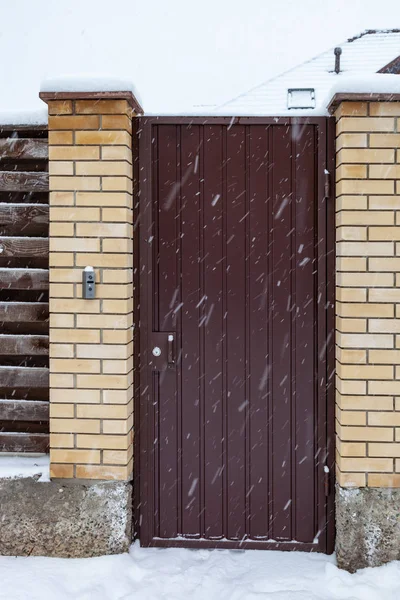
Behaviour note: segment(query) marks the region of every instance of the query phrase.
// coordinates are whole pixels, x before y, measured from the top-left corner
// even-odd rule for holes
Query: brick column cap
[[[387,93],[379,92],[342,92],[340,93],[335,93],[329,103],[327,109],[330,114],[333,114],[342,102],[400,102],[400,93],[386,92]]]
[[[47,103],[50,101],[59,100],[126,100],[136,115],[143,115],[144,111],[142,107],[132,91],[79,91],[75,92],[69,91],[62,92],[62,91],[53,92],[47,91],[43,91],[39,93],[40,99]]]

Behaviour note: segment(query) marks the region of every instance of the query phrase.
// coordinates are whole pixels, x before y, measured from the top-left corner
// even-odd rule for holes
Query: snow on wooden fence
[[[48,154],[47,131],[40,127],[20,128],[0,127],[0,357],[0,452],[44,452],[48,450],[49,435],[48,430],[49,408],[48,331],[49,326],[48,309],[48,237],[49,217],[48,194]]]

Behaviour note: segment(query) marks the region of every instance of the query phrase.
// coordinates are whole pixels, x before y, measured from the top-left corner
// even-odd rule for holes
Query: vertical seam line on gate
[[[179,321],[180,343],[180,350],[181,354],[180,363],[180,368],[175,368],[175,398],[177,414],[177,468],[178,480],[176,483],[177,505],[177,534],[183,532],[183,462],[182,458],[183,450],[182,442],[183,422],[182,400],[183,356],[182,332],[183,320],[183,311],[184,307],[182,306],[175,318],[175,330],[177,330]],[[175,214],[175,233],[177,240],[177,249],[176,264],[179,292],[179,304],[181,304],[183,299],[182,286],[182,186],[182,125],[176,125],[176,166],[177,190]],[[174,338],[177,338],[177,331]]]
[[[222,366],[223,372],[223,394],[222,403],[223,425],[222,437],[223,441],[223,459],[222,463],[223,473],[223,532],[228,539],[228,516],[227,512],[228,504],[228,499],[227,495],[228,487],[228,470],[227,439],[227,386],[228,380],[227,357],[227,307],[227,245],[226,241],[227,233],[227,212],[228,208],[227,195],[227,136],[228,134],[226,126],[221,126],[222,132],[222,163],[223,167],[221,171],[222,179],[223,200],[222,207],[222,232],[223,270],[222,285],[223,291],[222,295],[223,301],[223,362]]]
[[[148,246],[147,252],[149,257],[148,263],[151,270],[151,290],[152,294],[149,294],[148,301],[151,305],[152,322],[148,333],[149,337],[155,328],[158,332],[160,328],[159,299],[159,268],[157,260],[157,269],[154,260],[155,256],[159,256],[159,212],[160,208],[159,187],[160,182],[159,165],[159,160],[153,160],[159,153],[159,126],[149,129],[149,139],[152,164],[155,164],[155,175],[149,186],[150,198],[149,200],[150,204],[149,210],[150,216],[150,229],[146,232],[146,236],[154,235],[152,242]],[[157,400],[151,408],[152,414],[151,422],[153,431],[151,439],[157,439],[157,444],[153,456],[153,465],[156,471],[154,480],[157,480],[157,486],[154,486],[153,495],[154,512],[151,516],[153,523],[154,534],[160,537],[160,511],[161,507],[160,502],[161,479],[160,464],[160,429],[159,424],[160,408],[159,404],[160,400],[159,388],[160,384],[159,375],[152,371],[150,378],[152,388],[151,393],[157,390]],[[154,302],[152,298],[156,289],[156,301]],[[152,136],[154,131],[154,145]],[[156,246],[152,246],[155,242]]]
[[[320,402],[318,395],[315,400],[318,402],[317,413],[321,411],[321,404],[325,415],[325,421],[323,426],[324,440],[324,459],[322,469],[328,464],[328,437],[329,433],[328,426],[329,409],[328,404],[328,395],[329,377],[328,364],[329,366],[328,351],[329,319],[329,309],[328,266],[329,262],[328,253],[328,223],[329,197],[325,197],[323,203],[323,213],[324,223],[323,227],[324,243],[323,247],[324,253],[323,257],[324,281],[324,319],[323,323],[324,331],[324,369],[323,375],[325,384],[324,388],[323,403]],[[321,136],[319,142],[321,146],[321,138],[324,142],[321,149],[324,171],[330,169],[328,161],[327,149],[328,145],[327,140],[327,128],[324,132],[324,137]],[[335,177],[335,172],[330,177],[330,188],[334,185]],[[327,532],[327,514],[325,517],[325,526],[326,530],[325,547],[328,541]],[[324,493],[322,510],[327,504],[328,499]],[[322,172],[320,164],[318,172]],[[325,127],[328,126],[326,121]]]
[[[199,450],[199,511],[200,537],[205,537],[205,344],[206,328],[208,325],[208,320],[204,320],[203,326],[199,330],[200,341],[199,364],[199,398],[200,404],[199,427],[200,431]],[[204,162],[204,132],[205,126],[200,125],[199,128],[199,192],[200,192],[199,199],[198,216],[199,222],[199,254],[198,258],[199,264],[199,284],[198,303],[205,294],[205,248],[204,231],[205,209],[204,186],[204,175],[205,171]],[[206,301],[200,304],[198,317],[200,317],[198,323],[202,322],[206,313],[205,309]]]
[[[250,296],[249,292],[250,264],[250,202],[250,139],[251,133],[250,126],[246,125],[245,130],[245,204],[244,211],[247,216],[244,221],[245,225],[245,403],[245,458],[244,462],[245,472],[245,506],[246,510],[245,519],[245,536],[250,537],[251,497],[250,482],[251,460],[250,450],[251,446],[250,408],[250,336]]]
[[[296,284],[297,276],[294,244],[297,240],[296,235],[296,212],[297,190],[296,170],[297,156],[297,138],[301,137],[305,128],[301,127],[299,136],[293,134],[293,125],[289,125],[291,140],[290,175],[291,179],[290,186],[291,205],[290,214],[290,259],[289,264],[290,302],[294,309],[290,315],[290,379],[289,383],[290,403],[291,440],[290,465],[291,472],[290,483],[290,498],[291,502],[288,508],[290,511],[290,520],[291,524],[290,539],[296,539],[296,511],[294,505],[293,498],[296,491],[297,477],[296,465],[297,445],[296,422],[296,385],[297,381],[296,362],[296,347],[297,343],[296,336],[297,305]]]
[[[319,261],[320,250],[319,235],[319,214],[322,209],[319,200],[319,190],[318,188],[322,186],[321,181],[322,173],[320,161],[321,145],[321,129],[318,127],[314,127],[314,142],[316,151],[314,153],[314,168],[317,175],[314,179],[314,185],[316,189],[314,192],[314,202],[317,201],[316,210],[314,208],[314,255],[316,259],[317,271],[314,281],[314,295],[317,299],[317,304],[314,313],[315,326],[314,333],[314,343],[315,347],[314,354],[317,360],[317,363],[315,371],[317,375],[314,382],[314,449],[314,457],[318,451],[315,440],[319,438],[320,403],[319,398],[321,394],[319,380],[319,370],[318,365],[320,361],[319,356],[319,347],[320,325],[318,316],[320,311],[319,308],[321,300],[318,301],[319,295],[320,270]],[[318,452],[318,459],[314,465],[314,476],[317,480],[314,486],[314,529],[319,530],[318,518],[319,506],[319,471],[322,469],[318,466],[322,460],[321,452]],[[326,332],[326,323],[325,325],[325,334]]]
[[[317,268],[315,288],[317,301],[315,313],[314,341],[315,347],[316,373],[314,389],[314,445],[317,438],[321,444],[320,436],[322,433],[324,448],[319,447],[316,451],[318,458],[314,465],[315,484],[314,489],[314,521],[318,545],[321,535],[326,535],[326,531],[321,530],[320,523],[320,513],[324,510],[325,500],[323,487],[324,469],[324,464],[326,460],[327,440],[327,413],[326,394],[321,385],[321,378],[325,383],[325,390],[327,383],[327,376],[326,363],[321,377],[320,355],[321,347],[325,348],[325,362],[327,355],[326,339],[327,332],[326,291],[326,219],[325,219],[327,200],[324,196],[324,181],[322,175],[326,166],[326,156],[323,141],[326,145],[326,133],[318,126],[315,133],[316,141],[315,140],[316,150],[314,154],[314,167],[316,172],[314,197],[316,202],[314,230],[315,252],[317,260]],[[321,252],[321,242],[319,238],[322,233],[325,237]],[[320,419],[325,413],[325,425],[321,426]],[[320,223],[322,214],[323,219],[322,232]],[[323,311],[322,319],[320,318],[321,306]],[[321,332],[324,337],[321,341]]]
[[[151,137],[153,130],[150,130],[150,138],[152,162],[155,166],[155,176],[150,186],[150,191],[151,197],[148,201],[151,203],[150,210],[151,219],[150,226],[150,230],[146,232],[147,236],[154,234],[153,240],[149,245],[150,249],[154,248],[153,243],[155,247],[156,252],[149,250],[150,260],[152,287],[153,295],[156,290],[156,302],[152,303],[153,326],[158,332],[160,328],[159,288],[159,266],[156,267],[154,260],[155,256],[159,256],[159,213],[160,209],[159,186],[160,181],[158,153],[159,155],[159,127],[154,127],[154,144]],[[151,201],[154,197],[155,202]],[[155,284],[157,277],[157,286]]]
[[[268,438],[268,480],[267,484],[268,488],[268,538],[273,539],[273,511],[274,507],[273,500],[273,422],[272,397],[274,373],[272,366],[273,362],[272,325],[273,282],[274,278],[273,269],[274,247],[274,233],[272,225],[273,221],[273,198],[274,184],[273,161],[274,157],[273,148],[273,128],[268,125],[267,132],[268,155],[267,170],[267,180],[269,196],[269,202],[267,208],[267,225],[268,245],[267,262],[268,290],[268,307],[267,311],[268,333],[268,355],[271,367],[267,381],[267,416]]]
[[[330,195],[326,200],[324,217],[325,221],[325,266],[328,310],[326,312],[326,342],[325,365],[326,389],[324,401],[326,415],[325,432],[325,451],[328,465],[332,470],[330,483],[334,485],[335,475],[334,463],[335,459],[335,434],[334,419],[332,413],[335,409],[335,379],[333,371],[332,378],[332,384],[329,383],[331,365],[335,370],[335,326],[334,321],[335,299],[335,195],[335,180],[333,176],[335,169],[335,118],[324,120],[325,134],[324,158],[326,167],[331,173],[331,184]],[[331,542],[332,529],[330,522],[334,519],[334,515],[329,519],[329,512],[334,514],[334,506],[333,494],[325,499],[324,510],[326,530],[325,552],[329,549]],[[334,400],[330,407],[330,399]],[[327,337],[332,333],[331,338]],[[332,229],[330,234],[330,225]],[[333,269],[329,270],[332,265]]]
[[[154,257],[159,253],[158,217],[159,203],[159,161],[154,159],[158,154],[158,127],[153,127],[149,124],[148,135],[146,139],[149,145],[148,150],[151,162],[150,171],[155,170],[151,181],[146,180],[146,188],[149,193],[147,212],[150,216],[150,223],[145,223],[148,227],[145,234],[147,241],[151,234],[155,234],[152,242],[147,244],[146,252],[147,260],[147,268],[152,270],[149,279],[152,293],[147,295],[147,305],[148,315],[151,315],[151,322],[148,327],[147,338],[148,347],[153,329],[159,329],[159,301],[153,301],[152,297],[158,288],[158,281],[156,281],[159,272],[155,267]],[[159,490],[161,489],[160,470],[159,413],[159,381],[156,372],[152,370],[149,375],[149,388],[148,427],[148,439],[157,440],[156,447],[152,449],[151,458],[154,473],[151,485],[153,510],[149,517],[152,523],[150,537],[160,536],[160,497]],[[157,394],[156,401],[151,402],[155,393]],[[154,133],[154,145],[152,136]]]

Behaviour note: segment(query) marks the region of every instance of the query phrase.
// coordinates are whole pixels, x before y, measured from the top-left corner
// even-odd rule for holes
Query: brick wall
[[[336,398],[337,424],[337,478],[340,485],[346,487],[400,487],[400,318],[400,210],[400,102],[343,102],[336,111],[337,125],[336,217],[337,237],[336,307],[337,389]]]
[[[92,99],[88,100],[47,100],[49,109],[50,241],[50,450],[52,477],[109,479],[127,480],[132,477],[133,375],[132,194],[132,111],[126,99]],[[89,265],[95,268],[97,289],[95,300],[82,300],[82,270]]]

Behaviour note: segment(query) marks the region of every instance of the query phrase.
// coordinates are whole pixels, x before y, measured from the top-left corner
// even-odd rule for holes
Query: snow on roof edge
[[[216,110],[220,110],[239,99],[248,95],[254,91],[279,79],[304,66],[314,62],[326,54],[333,51],[335,47],[341,47],[347,44],[350,44],[367,35],[371,35],[396,33],[400,33],[400,29],[365,29],[358,34],[331,47],[308,59],[301,63],[299,63],[264,81],[248,89],[247,91],[243,92],[219,105]],[[318,113],[313,109],[312,114],[316,115]],[[289,114],[293,114],[291,110]]]
[[[14,111],[12,110],[0,112],[0,127],[10,125],[22,127],[25,126],[41,126],[39,125],[47,126],[48,118],[48,114],[47,107],[44,105],[42,109],[34,110],[22,110]]]
[[[365,30],[359,34],[351,39],[348,39],[315,55],[308,59],[291,67],[268,79],[254,86],[246,91],[239,94],[235,97],[228,100],[219,106],[218,108],[221,108],[225,106],[250,93],[260,87],[270,83],[286,75],[304,65],[311,63],[315,61],[328,52],[333,50],[335,47],[350,43],[363,36],[372,32],[369,30]]]
[[[396,33],[400,33],[400,29],[398,28],[384,28],[382,29],[366,29],[364,30],[360,33],[347,39],[345,43],[351,43],[367,35],[385,34]]]

